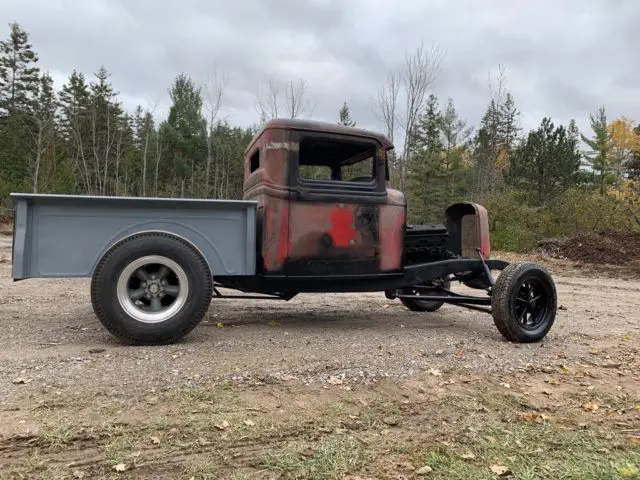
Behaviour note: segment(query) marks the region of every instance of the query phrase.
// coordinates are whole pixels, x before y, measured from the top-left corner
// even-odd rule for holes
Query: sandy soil
[[[258,462],[269,448],[284,448],[283,441],[321,441],[292,427],[307,422],[318,432],[318,418],[345,420],[363,413],[331,415],[326,408],[385,398],[382,421],[391,413],[418,433],[428,423],[447,432],[448,416],[463,412],[446,395],[463,395],[475,402],[489,391],[523,395],[536,406],[552,404],[565,415],[600,415],[614,396],[623,402],[610,411],[622,411],[620,434],[640,436],[640,368],[640,281],[609,273],[607,278],[593,278],[594,272],[556,261],[548,262],[556,280],[561,308],[555,326],[545,341],[534,345],[514,345],[503,340],[488,315],[447,305],[432,314],[412,313],[380,294],[301,295],[289,301],[214,300],[205,321],[180,343],[171,346],[138,348],[121,345],[103,329],[91,311],[87,280],[31,280],[13,283],[10,279],[10,237],[0,237],[0,475],[12,475],[16,478],[104,478],[121,475],[124,468],[134,478],[233,478],[268,478],[291,474],[309,463]],[[300,469],[302,478],[340,478],[351,473],[353,478],[409,478],[420,468],[418,461],[400,468],[396,464],[411,461],[392,449],[394,468],[371,459],[323,475]],[[249,443],[243,435],[223,437],[235,427],[214,416],[223,413],[232,420],[234,404],[269,421],[269,428],[250,416],[237,421],[265,429]],[[158,421],[193,410],[221,422],[204,432],[193,430],[193,423],[158,426]],[[128,425],[132,432],[146,432],[145,447],[120,445],[109,451],[116,425]],[[365,435],[398,429],[398,419],[363,427],[358,445],[368,445],[364,452],[378,450]],[[176,438],[185,430],[200,439],[214,434],[224,436],[210,444],[181,448]],[[600,391],[598,413],[581,407]],[[496,423],[510,408],[492,408],[489,401],[483,408],[496,413]],[[570,376],[564,391],[548,378]],[[411,424],[431,409],[432,414],[421,424]],[[285,428],[276,438],[264,432]],[[211,399],[204,392],[219,392]],[[450,472],[441,478],[458,478]],[[394,407],[413,406],[416,411]],[[584,421],[575,419],[575,429]]]

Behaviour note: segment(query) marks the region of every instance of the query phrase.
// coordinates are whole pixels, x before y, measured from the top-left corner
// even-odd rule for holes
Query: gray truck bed
[[[256,202],[250,201],[121,197],[29,194],[13,193],[12,197],[15,205],[12,276],[14,280],[39,277],[90,277],[99,259],[110,247],[121,239],[136,233],[152,230],[169,232],[181,236],[193,243],[202,253],[214,275],[237,276],[255,274],[256,250]]]

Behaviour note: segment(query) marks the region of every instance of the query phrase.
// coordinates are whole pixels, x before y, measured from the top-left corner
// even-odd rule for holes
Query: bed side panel
[[[123,238],[144,231],[166,231],[180,236],[191,242],[202,252],[214,275],[236,276],[241,275],[253,275],[255,271],[255,205],[247,202],[206,201],[189,203],[177,201],[95,201],[90,198],[80,199],[31,199],[16,199],[16,226],[13,275],[14,279],[41,277],[90,277],[98,261],[111,246]]]

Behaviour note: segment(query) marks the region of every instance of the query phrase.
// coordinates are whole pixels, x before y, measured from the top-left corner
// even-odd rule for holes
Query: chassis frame
[[[402,290],[409,288],[440,295],[429,295],[428,300],[442,302],[487,313],[492,313],[490,291],[495,282],[491,270],[504,270],[510,262],[494,259],[484,259],[478,249],[478,259],[470,259],[458,258],[406,266],[403,273],[399,275],[360,276],[351,278],[337,277],[253,277],[239,283],[228,279],[218,279],[214,284],[214,297],[221,299],[268,299],[289,301],[299,293],[338,293],[383,291],[388,299],[409,299],[424,300],[424,296],[397,293]],[[486,289],[490,295],[484,297],[458,294],[439,284],[432,282],[443,278],[463,282],[475,289]],[[233,289],[250,294],[246,295],[224,295],[219,292],[218,287]],[[469,285],[472,279],[476,284]]]

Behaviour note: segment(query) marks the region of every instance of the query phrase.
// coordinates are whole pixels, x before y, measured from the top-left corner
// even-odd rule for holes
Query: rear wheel
[[[557,308],[557,295],[555,286],[550,274],[546,269],[534,263],[524,262],[517,262],[508,265],[501,273],[492,289],[492,313],[495,325],[503,336],[510,341],[520,343],[527,343],[536,342],[544,338],[554,324]]]
[[[442,295],[442,293],[435,291],[428,291],[417,289],[404,289],[400,292],[404,295],[411,295],[424,296],[426,299],[406,298],[400,298],[401,303],[407,308],[412,311],[421,312],[435,312],[443,306],[444,302],[440,301],[428,300],[428,296]],[[448,280],[442,283],[442,285],[445,289],[450,289],[450,281]]]
[[[127,238],[109,250],[100,261],[93,276],[91,284],[91,300],[96,315],[106,329],[120,339],[128,343],[150,345],[174,342],[188,333],[201,321],[210,305],[212,294],[212,279],[208,266],[198,251],[186,241],[166,233],[144,233]]]

